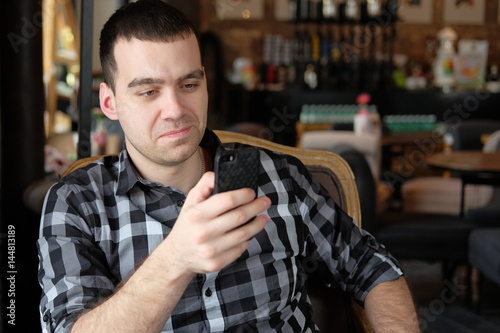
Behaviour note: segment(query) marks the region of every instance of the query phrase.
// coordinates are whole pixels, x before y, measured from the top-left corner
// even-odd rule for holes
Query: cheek
[[[200,92],[200,94],[194,98],[192,99],[194,100],[196,105],[194,107],[200,117],[205,117],[207,116],[208,106],[208,93],[206,92]]]
[[[124,130],[135,133],[139,133],[148,131],[151,127],[153,122],[151,115],[150,117],[151,112],[140,106],[133,103],[123,103],[117,108],[118,112],[118,119]]]

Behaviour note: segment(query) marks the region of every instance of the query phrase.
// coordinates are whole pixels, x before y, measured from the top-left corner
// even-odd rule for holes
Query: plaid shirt
[[[293,157],[260,149],[261,166],[258,195],[271,197],[273,204],[265,213],[271,218],[265,229],[255,236],[242,256],[233,263],[216,273],[198,274],[190,283],[164,327],[163,332],[315,332],[319,331],[311,318],[311,309],[306,290],[306,280],[312,269],[318,270],[327,284],[337,286],[353,295],[362,304],[367,294],[377,283],[398,278],[402,273],[398,264],[373,237],[358,227],[333,201],[319,185],[312,181],[303,164]],[[85,309],[113,293],[116,286],[131,273],[169,234],[181,210],[186,194],[174,188],[145,180],[137,175],[124,149],[120,155],[104,158],[72,173],[54,185],[49,192],[45,202],[38,244],[40,264],[39,279],[43,291],[40,307],[43,332],[64,332],[69,331],[77,317]],[[201,145],[213,152],[221,142],[208,129]]]

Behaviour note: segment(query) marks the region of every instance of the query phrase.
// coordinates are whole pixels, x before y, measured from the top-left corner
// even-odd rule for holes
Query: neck
[[[177,165],[171,166],[159,165],[154,162],[144,158],[142,155],[135,159],[129,151],[129,155],[132,159],[140,175],[145,179],[178,189],[187,194],[196,184],[206,170],[206,164],[202,148],[198,147],[196,151],[185,161]]]

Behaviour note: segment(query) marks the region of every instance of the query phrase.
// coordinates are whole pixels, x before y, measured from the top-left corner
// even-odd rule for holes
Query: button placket
[[[222,312],[222,306],[219,298],[217,294],[215,284],[218,273],[216,272],[214,273],[209,273],[205,275],[205,280],[202,286],[202,296],[205,309],[209,325],[211,331],[224,331],[225,327]]]

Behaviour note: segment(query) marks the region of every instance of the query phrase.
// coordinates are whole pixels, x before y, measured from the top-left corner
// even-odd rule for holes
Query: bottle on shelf
[[[392,55],[394,48],[396,10],[398,1],[392,0],[288,0],[288,7],[295,31],[291,40],[282,39],[280,46],[275,48],[278,55],[270,55],[271,61],[265,63],[262,68],[263,78],[267,78],[275,70],[275,74],[270,76],[280,84],[304,89],[341,90],[345,89],[358,90],[381,90],[392,87]],[[382,17],[389,12],[390,18]],[[382,18],[385,24],[380,24]]]
[[[334,0],[322,0],[322,15],[324,20],[332,20],[338,15],[337,10],[336,1]]]
[[[328,60],[329,58],[328,67],[328,87],[332,89],[340,89],[341,64],[342,59],[342,55],[338,41],[337,42],[336,37],[333,25],[328,31],[328,43],[329,49]]]

